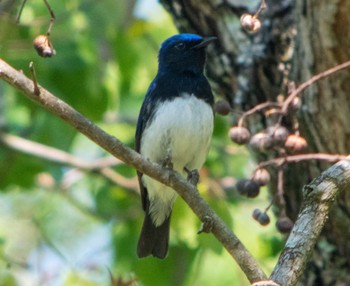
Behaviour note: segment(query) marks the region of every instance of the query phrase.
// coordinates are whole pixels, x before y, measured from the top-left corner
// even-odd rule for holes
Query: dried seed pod
[[[44,57],[51,57],[56,54],[56,52],[53,48],[51,43],[49,40],[48,36],[44,35],[40,35],[36,37],[33,42],[34,47],[37,52],[39,56]]]
[[[270,135],[264,132],[261,132],[257,133],[251,138],[249,143],[251,147],[261,152],[263,152],[272,148],[273,146],[273,141]]]
[[[216,102],[215,101],[214,108],[215,112],[219,114],[224,116],[229,114],[231,110],[231,108],[228,102],[224,100],[220,100]]]
[[[244,127],[240,127],[236,126],[235,127],[231,127],[229,131],[229,136],[232,141],[240,145],[248,143],[250,139],[251,135],[248,129]]]
[[[254,173],[252,179],[254,181],[261,186],[263,186],[267,185],[270,181],[271,178],[269,172],[264,168],[258,168]]]
[[[255,220],[260,224],[264,226],[270,223],[270,219],[266,212],[263,212],[259,209],[255,209],[252,215]]]
[[[253,214],[252,212],[252,217],[256,220],[258,221],[258,219],[260,215],[262,212],[260,209],[254,209]]]
[[[287,137],[285,144],[285,148],[291,153],[300,153],[304,151],[307,147],[307,142],[303,137],[293,134]]]
[[[254,33],[261,29],[261,21],[256,17],[250,14],[248,14],[246,13],[241,16],[240,21],[242,28],[247,31],[251,33]]]
[[[242,179],[237,182],[236,187],[240,195],[245,196],[249,198],[255,198],[260,192],[260,186],[255,182],[249,179]]]
[[[262,212],[259,216],[257,220],[260,224],[264,226],[269,224],[270,223],[270,219],[268,215],[266,214],[268,213]]]
[[[267,132],[271,135],[273,142],[274,145],[281,146],[281,145],[283,146],[286,140],[289,135],[289,132],[285,127],[281,126],[275,127],[277,126],[272,126],[267,129]]]
[[[244,179],[240,180],[238,180],[236,184],[236,188],[239,194],[243,196],[246,196],[247,194],[247,189],[246,185],[248,184],[250,180]]]
[[[290,218],[285,216],[283,217],[281,217],[277,220],[276,225],[277,230],[281,233],[289,233],[292,229],[294,225],[294,224]]]

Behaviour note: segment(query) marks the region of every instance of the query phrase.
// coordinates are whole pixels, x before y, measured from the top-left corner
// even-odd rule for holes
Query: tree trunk
[[[208,49],[208,74],[216,94],[226,99],[235,110],[241,111],[268,100],[276,100],[278,95],[286,95],[291,82],[298,85],[318,73],[350,59],[350,1],[342,0],[335,1],[319,0],[272,0],[267,2],[268,7],[261,15],[262,29],[253,35],[240,29],[239,19],[242,13],[255,13],[259,6],[258,1],[219,0],[160,0],[165,7],[171,14],[180,32],[190,32],[208,36],[216,36],[218,40],[216,46]],[[300,134],[308,140],[308,152],[322,152],[348,154],[350,149],[350,70],[345,70],[314,84],[303,93],[302,106],[297,114]],[[350,192],[344,192],[338,199],[327,224],[317,244],[313,255],[301,281],[301,285],[350,285]],[[301,192],[302,186],[318,175],[327,166],[322,163],[315,162],[290,165],[286,168],[284,186],[287,215],[294,220],[298,213],[302,198]],[[265,120],[256,120],[248,127],[254,132],[265,129],[269,122]],[[270,185],[272,194],[276,191],[274,182]],[[286,118],[284,124],[291,128],[291,122]],[[252,3],[257,6],[248,6],[247,2]]]

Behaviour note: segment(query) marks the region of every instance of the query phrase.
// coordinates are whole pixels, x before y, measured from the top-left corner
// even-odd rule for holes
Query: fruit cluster
[[[248,116],[265,109],[276,109],[276,105],[264,103],[259,106],[256,106],[242,114],[238,121],[237,125],[230,128],[228,135],[231,141],[239,145],[247,145],[256,152],[265,153],[272,151],[275,157],[281,159],[281,163],[276,166],[281,167],[287,160],[290,155],[303,153],[307,148],[307,142],[299,133],[296,127],[292,133],[278,122],[275,125],[267,127],[266,129],[252,135],[248,128],[244,127],[245,120]],[[250,198],[254,198],[259,195],[261,186],[267,185],[270,181],[270,174],[267,168],[269,166],[268,161],[259,163],[250,179],[242,179],[237,181],[236,188],[240,195]],[[283,194],[283,171],[280,167],[281,176],[277,176],[277,180],[282,180],[278,184],[280,188],[277,193],[280,211],[280,215],[276,224],[277,229],[282,233],[286,233],[290,232],[293,226],[293,222],[285,214]],[[262,225],[267,225],[271,221],[267,213],[272,204],[263,211],[256,209],[253,213],[253,218]],[[220,100],[214,104],[214,110],[221,115],[228,115],[232,110],[228,102]],[[296,107],[295,104],[291,104],[290,109],[295,111]],[[293,101],[296,102],[299,106],[299,101]]]

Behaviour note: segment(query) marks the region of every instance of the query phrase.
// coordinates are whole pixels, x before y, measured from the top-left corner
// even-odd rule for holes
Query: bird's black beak
[[[217,39],[216,37],[205,37],[207,38],[203,38],[201,42],[198,44],[192,47],[192,49],[198,49],[207,47],[211,42]]]

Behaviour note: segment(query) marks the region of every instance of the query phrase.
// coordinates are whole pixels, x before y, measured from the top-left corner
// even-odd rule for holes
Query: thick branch
[[[281,285],[286,285],[291,286],[295,285],[303,272],[307,262],[311,255],[318,237],[324,225],[328,218],[330,209],[338,194],[343,191],[350,189],[350,157],[346,160],[340,161],[324,172],[303,189],[304,198],[302,207],[297,220],[287,241],[284,249],[275,268],[272,273],[270,278]]]
[[[145,159],[114,137],[105,132],[67,104],[40,86],[39,87],[40,94],[35,95],[33,82],[21,73],[17,71],[0,59],[0,77],[11,85],[19,90],[26,96],[65,121],[114,156],[135,168],[145,174],[173,188],[186,202],[203,223],[207,221],[209,217],[213,223],[212,232],[236,261],[251,282],[262,280],[266,278],[266,276],[254,258],[235,235],[231,231],[225,224],[200,196],[197,189],[178,174],[169,170],[165,170],[160,166]]]

